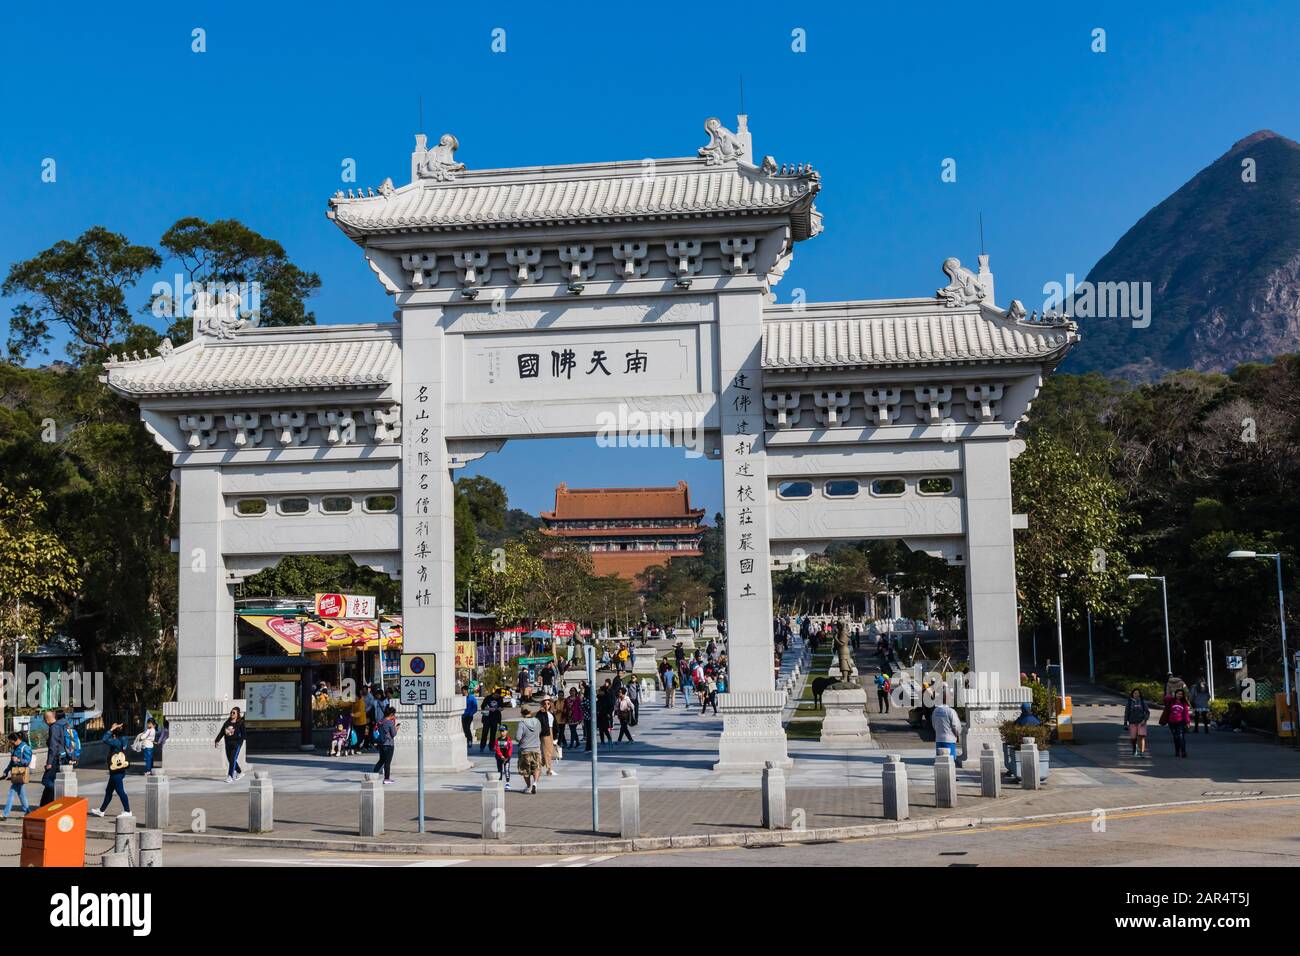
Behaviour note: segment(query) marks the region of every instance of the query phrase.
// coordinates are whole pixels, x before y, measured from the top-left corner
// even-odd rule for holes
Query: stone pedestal
[[[822,698],[826,714],[823,721],[820,741],[822,745],[845,746],[857,748],[875,748],[876,744],[872,741],[866,709],[867,699],[865,690],[859,686],[848,688],[831,687],[824,691]]]
[[[723,730],[719,740],[719,760],[713,769],[719,772],[761,772],[769,763],[787,770],[794,764],[788,755],[786,733],[780,721],[786,695],[778,690],[733,692],[718,695],[719,713],[723,720]]]
[[[639,675],[648,675],[653,676],[657,670],[657,659],[655,649],[651,646],[642,647],[634,646],[632,651],[633,659],[633,673]]]
[[[675,629],[674,635],[670,643],[674,645],[681,643],[684,649],[693,650],[696,646],[695,633],[693,629],[689,627],[679,627]]]
[[[233,707],[246,711],[246,701],[242,699],[221,699],[217,700],[186,700],[165,702],[163,706],[164,718],[168,723],[169,735],[162,750],[162,766],[170,777],[189,776],[216,777],[223,778],[227,776],[228,766],[224,744],[214,747],[214,741]],[[251,769],[246,740],[237,758],[241,768],[246,773]]]
[[[961,755],[964,761],[978,761],[985,743],[993,751],[999,772],[1003,772],[1003,748],[1000,725],[1019,716],[1021,703],[1033,699],[1030,689],[1016,685],[967,689],[958,687],[956,704],[958,708],[966,707],[962,738]]]
[[[720,631],[717,620],[711,617],[706,617],[701,623],[698,639],[702,643],[706,645],[711,640],[719,644],[723,644],[725,640]]]
[[[460,720],[465,704],[464,697],[454,696],[448,702],[423,706],[424,768],[426,773],[457,773],[469,770],[472,766]],[[415,706],[400,705],[396,716],[400,726],[398,732],[392,765],[394,772],[413,773],[418,769],[418,737]]]

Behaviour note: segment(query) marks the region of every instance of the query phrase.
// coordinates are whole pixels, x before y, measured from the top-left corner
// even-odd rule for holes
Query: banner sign
[[[455,665],[456,669],[464,668],[473,669],[476,665],[476,641],[461,641],[457,640],[455,644]]]
[[[376,597],[367,595],[353,595],[334,593],[315,594],[316,616],[327,619],[366,619],[371,620],[377,617]]]

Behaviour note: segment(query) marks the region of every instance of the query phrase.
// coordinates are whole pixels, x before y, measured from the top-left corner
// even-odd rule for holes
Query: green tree
[[[47,520],[47,506],[40,491],[32,489],[19,493],[0,485],[0,639],[7,648],[17,641],[20,648],[29,649],[42,637],[47,636],[52,622],[46,611],[61,599],[75,592],[80,583],[76,560],[58,536],[50,530]]]
[[[303,270],[289,260],[281,244],[260,234],[234,219],[218,220],[210,223],[198,217],[185,217],[173,224],[162,236],[160,244],[184,269],[190,281],[197,286],[213,283],[256,283],[260,286],[259,324],[264,327],[283,327],[315,324],[315,315],[306,308],[306,300],[319,289],[321,282],[317,274]],[[174,318],[167,332],[175,344],[189,340],[191,332],[191,318],[182,315],[169,294],[156,295],[149,309],[156,315]]]
[[[111,347],[139,333],[143,328],[133,323],[125,294],[145,272],[162,264],[157,252],[148,246],[132,245],[125,236],[95,225],[73,241],[63,240],[32,258],[12,265],[0,290],[3,295],[20,299],[11,312],[7,347],[11,358],[20,363],[35,353],[43,353],[53,336],[52,327],[55,323],[65,327],[70,336],[66,352],[77,362],[89,362],[107,357]]]

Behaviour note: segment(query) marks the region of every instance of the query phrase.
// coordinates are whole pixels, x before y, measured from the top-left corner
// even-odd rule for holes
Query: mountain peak
[[[1300,144],[1288,139],[1269,129],[1261,129],[1239,140],[1228,150],[1228,155],[1244,147],[1247,147],[1266,140],[1279,139],[1291,146],[1300,148]]]
[[[1300,144],[1264,128],[1245,137],[1141,218],[1089,272],[1082,295],[1107,293],[1105,306],[1098,297],[1085,313],[1076,305],[1082,339],[1065,364],[1067,370],[1093,369],[1132,379],[1152,378],[1180,368],[1222,372],[1244,362],[1268,360],[1280,354],[1300,351],[1300,216]]]

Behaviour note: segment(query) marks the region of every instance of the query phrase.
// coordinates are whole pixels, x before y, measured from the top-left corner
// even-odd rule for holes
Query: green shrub
[[[1045,724],[1054,720],[1055,688],[1042,682],[1033,682],[1027,677],[1021,679],[1021,685],[1030,689],[1032,694],[1031,703],[1031,708],[1034,715]]]
[[[1258,701],[1254,702],[1241,702],[1241,707],[1248,726],[1273,732],[1276,728],[1275,705],[1270,701]],[[1210,706],[1211,716],[1216,722],[1225,715],[1229,706],[1233,701],[1221,699],[1213,699]]]
[[[1026,739],[1033,740],[1041,751],[1049,749],[1051,740],[1052,728],[1046,723],[1035,725],[1019,725],[1013,720],[1001,723],[1000,731],[1003,741],[1019,748]]]
[[[1104,674],[1101,678],[1101,684],[1119,691],[1128,696],[1135,687],[1141,690],[1143,696],[1147,702],[1162,706],[1164,694],[1164,682],[1132,677],[1128,675]]]

